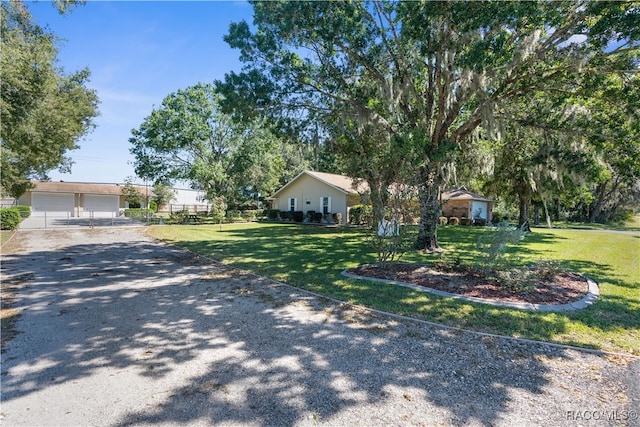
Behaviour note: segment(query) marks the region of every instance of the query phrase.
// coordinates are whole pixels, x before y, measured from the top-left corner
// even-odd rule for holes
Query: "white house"
[[[341,213],[343,223],[348,221],[349,208],[362,202],[362,196],[368,192],[368,186],[364,183],[354,183],[353,179],[346,176],[305,170],[277,191],[270,199],[272,208],[282,211],[301,211],[305,214],[309,211],[318,212],[324,214],[330,214]]]

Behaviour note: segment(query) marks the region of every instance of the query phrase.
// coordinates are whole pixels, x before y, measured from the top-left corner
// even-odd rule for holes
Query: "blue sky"
[[[222,40],[231,22],[252,20],[252,6],[245,2],[218,1],[180,2],[147,1],[131,2],[113,1],[109,2],[89,1],[84,5],[74,8],[68,15],[60,16],[50,1],[27,2],[35,20],[64,40],[59,45],[59,65],[69,72],[88,67],[92,73],[89,87],[96,90],[100,99],[100,116],[95,119],[96,128],[80,142],[81,149],[68,152],[75,162],[70,175],[52,171],[50,177],[54,180],[90,182],[122,182],[127,176],[135,176],[128,141],[132,128],[138,128],[154,106],[159,106],[166,95],[199,82],[211,82],[216,79],[222,79],[227,72],[240,69],[239,54]]]

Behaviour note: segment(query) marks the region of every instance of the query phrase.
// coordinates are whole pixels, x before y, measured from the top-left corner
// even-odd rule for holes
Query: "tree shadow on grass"
[[[573,321],[608,331],[624,328],[638,329],[637,319],[640,318],[637,301],[623,296],[612,297],[603,292],[595,304],[579,312],[554,314],[488,307],[435,296],[421,296],[397,286],[343,278],[339,275],[343,269],[376,261],[365,241],[362,231],[289,226],[274,226],[257,228],[226,230],[220,233],[234,238],[210,240],[210,235],[203,234],[200,240],[177,242],[198,252],[291,284],[345,301],[412,316],[452,326],[499,334],[525,336],[539,340],[556,341],[559,335],[567,333],[567,322]],[[441,232],[443,243],[456,249],[446,257],[467,253],[468,262],[477,262],[478,256],[477,240],[486,230],[476,227],[450,227]],[[522,245],[513,246],[508,255],[514,265],[525,268],[536,258],[543,259],[546,253],[544,248],[566,238],[551,233],[537,232],[526,235],[526,241],[541,248],[535,251]],[[600,283],[604,281],[626,287],[638,285],[616,278],[612,267],[578,260],[562,261],[564,267],[594,279]],[[423,256],[419,259],[414,256],[409,259],[416,262],[432,262],[435,256]],[[570,344],[601,348],[596,342]]]
[[[103,423],[122,426],[138,423],[231,423],[288,426],[311,420],[373,424],[420,424],[427,415],[448,424],[495,424],[506,411],[517,411],[512,392],[528,396],[543,395],[548,382],[546,365],[537,357],[565,359],[565,350],[442,329],[370,313],[317,298],[254,275],[230,269],[169,246],[145,242],[124,242],[111,244],[69,245],[55,251],[40,251],[5,256],[3,267],[7,276],[32,272],[34,276],[18,292],[18,304],[24,313],[17,325],[20,333],[8,346],[3,365],[3,411],[8,423],[15,417],[13,402],[27,398],[40,399],[50,388],[65,387],[67,399],[55,403],[60,411],[110,414]],[[111,388],[124,390],[117,402],[109,401]],[[46,414],[52,424],[64,423],[65,419]],[[96,384],[111,384],[105,390]],[[551,420],[563,414],[548,414]],[[31,413],[38,410],[34,401]]]

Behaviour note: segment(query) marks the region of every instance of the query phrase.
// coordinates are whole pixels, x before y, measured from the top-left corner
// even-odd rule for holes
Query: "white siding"
[[[318,180],[303,173],[297,180],[290,183],[285,189],[278,193],[277,204],[273,207],[282,211],[289,211],[290,207],[289,203],[291,198],[297,198],[297,204],[296,210],[302,211],[306,214],[310,210],[321,213],[323,210],[322,203],[323,197],[330,197],[329,213],[341,213],[343,223],[347,217],[347,197],[345,193]]]

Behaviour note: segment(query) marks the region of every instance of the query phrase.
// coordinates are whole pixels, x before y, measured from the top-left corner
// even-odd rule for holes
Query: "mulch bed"
[[[536,282],[532,289],[517,292],[507,289],[489,277],[483,276],[480,272],[471,269],[447,270],[439,269],[433,266],[414,264],[393,263],[385,271],[376,265],[363,265],[347,270],[351,274],[403,282],[460,295],[499,301],[520,302],[536,304],[565,304],[577,301],[588,293],[588,283],[585,278],[575,273],[564,271],[556,274],[552,281]]]

